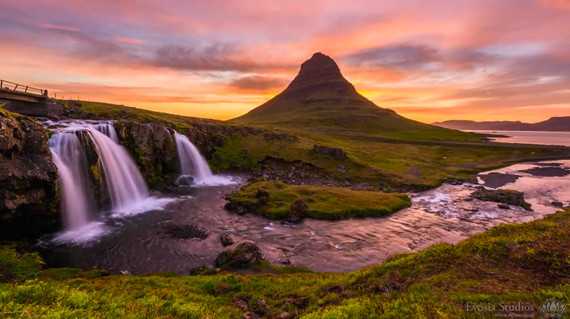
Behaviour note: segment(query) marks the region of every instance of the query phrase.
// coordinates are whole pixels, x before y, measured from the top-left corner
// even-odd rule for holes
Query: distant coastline
[[[485,121],[481,122],[466,120],[452,120],[432,123],[434,125],[450,129],[465,130],[487,130],[510,131],[559,131],[570,132],[570,116],[565,117],[553,117],[545,121],[534,123],[525,123],[518,121]]]

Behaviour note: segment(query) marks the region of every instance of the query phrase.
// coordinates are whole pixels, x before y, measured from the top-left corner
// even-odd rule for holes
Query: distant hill
[[[303,63],[298,74],[285,90],[270,100],[246,114],[231,121],[247,124],[260,124],[275,127],[283,126],[307,129],[314,128],[332,130],[342,130],[354,132],[375,133],[390,132],[408,130],[423,130],[442,131],[442,129],[431,125],[415,121],[402,117],[392,110],[379,107],[358,93],[352,84],[345,79],[335,61],[328,56],[321,53],[315,53],[311,58]]]
[[[453,120],[433,123],[433,125],[451,129],[464,130],[494,130],[517,131],[570,131],[570,116],[566,117],[553,117],[545,121],[534,123],[525,123],[518,121],[490,121],[480,122],[464,120]]]

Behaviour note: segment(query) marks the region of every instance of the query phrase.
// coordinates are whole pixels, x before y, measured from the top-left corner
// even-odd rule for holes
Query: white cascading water
[[[107,122],[103,123],[95,124],[94,128],[104,134],[110,138],[116,143],[118,144],[118,137],[113,125],[111,122]]]
[[[178,159],[179,159],[181,170],[181,176],[192,176],[194,179],[194,185],[201,185],[212,186],[219,185],[226,185],[234,183],[232,178],[224,176],[214,175],[205,159],[201,154],[197,148],[185,135],[175,132],[174,135],[177,148]]]
[[[91,193],[87,160],[84,147],[77,133],[82,132],[92,143],[98,156],[98,166],[102,191],[108,198],[112,215],[121,217],[136,214],[155,209],[161,209],[173,199],[149,197],[149,191],[136,165],[124,147],[118,144],[117,135],[112,122],[93,124],[83,122],[77,123],[63,123],[50,123],[58,125],[50,139],[50,145],[53,161],[58,169],[62,198],[62,209],[64,217],[65,231],[54,238],[54,242],[71,243],[83,243],[91,241],[105,234],[108,230],[103,222],[95,220],[96,216],[93,194]]]
[[[62,196],[61,200],[64,219],[64,225],[67,230],[77,230],[88,224],[94,213],[94,208],[89,193],[87,162],[85,152],[79,138],[73,133],[54,133],[50,139],[50,146],[52,154],[53,162],[57,166],[59,174],[59,180]]]
[[[128,153],[125,149],[110,138],[96,129],[90,128],[85,128],[92,140],[99,158],[99,168],[101,172],[101,182],[109,194],[111,202],[111,210],[115,211],[124,209],[136,202],[141,202],[149,196],[148,189],[138,169]],[[108,128],[116,136],[113,126],[109,123]]]
[[[195,178],[197,183],[203,182],[211,178],[213,175],[206,161],[194,144],[193,145],[186,136],[177,132],[174,133],[178,156],[180,162],[181,170],[181,175],[189,175]]]

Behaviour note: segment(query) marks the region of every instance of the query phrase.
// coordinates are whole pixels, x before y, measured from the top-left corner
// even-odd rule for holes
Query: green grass
[[[278,182],[258,182],[247,185],[229,196],[230,206],[235,205],[243,208],[248,212],[254,213],[272,219],[288,219],[297,220],[304,217],[316,219],[333,220],[360,217],[371,217],[386,216],[411,205],[410,199],[406,194],[369,191],[357,191],[344,188],[320,186],[298,185],[288,185]],[[301,212],[290,209],[295,201],[304,203],[307,207]],[[264,191],[269,195],[267,199],[262,196]]]
[[[498,313],[466,311],[466,304],[493,304],[498,308],[500,303],[515,305],[519,302],[538,308],[546,299],[555,298],[568,305],[570,301],[570,208],[544,219],[523,224],[504,224],[456,244],[437,244],[421,252],[394,256],[383,264],[348,273],[306,273],[237,275],[228,273],[206,276],[165,276],[161,275],[133,276],[114,275],[97,278],[80,277],[76,271],[63,270],[61,275],[31,277],[0,284],[0,318],[77,318],[243,318],[243,314],[256,314],[263,318],[275,318],[287,311],[294,318],[492,318]],[[0,251],[0,256],[10,255],[11,260],[18,259],[12,249],[4,247]],[[26,264],[29,257],[19,257]]]

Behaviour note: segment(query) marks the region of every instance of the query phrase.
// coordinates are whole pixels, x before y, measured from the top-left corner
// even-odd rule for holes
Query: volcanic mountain
[[[353,85],[344,78],[338,66],[333,59],[321,53],[315,53],[311,58],[303,63],[298,74],[285,90],[273,98],[244,115],[232,120],[240,123],[257,124],[301,128],[352,131],[375,134],[385,132],[408,130],[443,130],[441,128],[404,118],[392,110],[379,107],[358,93]]]

